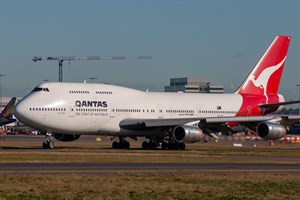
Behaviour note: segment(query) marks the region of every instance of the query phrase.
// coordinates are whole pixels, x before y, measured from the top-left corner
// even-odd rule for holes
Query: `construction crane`
[[[152,57],[150,56],[58,56],[54,57],[52,56],[48,57],[36,56],[32,59],[33,62],[42,61],[51,61],[55,60],[58,61],[59,67],[59,82],[62,82],[63,72],[63,62],[66,61],[71,61],[90,60],[117,60],[136,59],[152,59]]]

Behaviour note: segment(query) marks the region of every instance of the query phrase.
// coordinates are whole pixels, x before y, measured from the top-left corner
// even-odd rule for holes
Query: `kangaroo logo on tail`
[[[253,74],[249,76],[248,80],[252,81],[252,83],[256,86],[254,87],[258,87],[264,90],[264,95],[266,98],[266,103],[268,103],[267,89],[267,85],[272,74],[273,74],[282,66],[285,61],[286,57],[284,57],[284,58],[281,62],[276,65],[265,68],[258,76],[255,80],[255,75],[253,75]]]
[[[278,91],[281,77],[290,41],[290,36],[277,36],[273,42],[262,57],[254,68],[243,83],[236,93],[241,94],[243,97],[256,95],[257,96],[263,96],[265,100],[261,100],[260,104],[268,103],[275,103],[273,98],[272,102],[271,102],[270,95],[275,96],[273,95],[278,95]]]

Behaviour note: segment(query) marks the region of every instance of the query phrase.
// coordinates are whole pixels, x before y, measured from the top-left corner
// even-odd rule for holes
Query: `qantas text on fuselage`
[[[75,101],[75,106],[78,107],[104,107],[104,108],[108,106],[107,102],[105,101],[84,101],[79,100]]]

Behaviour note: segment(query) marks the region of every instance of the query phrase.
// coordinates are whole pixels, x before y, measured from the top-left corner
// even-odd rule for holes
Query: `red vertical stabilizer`
[[[252,71],[248,76],[241,86],[237,91],[238,94],[242,94],[261,95],[265,96],[268,100],[268,95],[272,95],[277,94],[284,65],[291,37],[289,36],[277,36],[273,42],[265,53]]]

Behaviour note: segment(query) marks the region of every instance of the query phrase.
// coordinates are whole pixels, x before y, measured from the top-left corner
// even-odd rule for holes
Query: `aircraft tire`
[[[166,142],[162,142],[161,148],[163,149],[161,150],[167,150],[167,148],[168,144]]]
[[[148,143],[149,142],[144,141],[142,144],[142,149],[147,150],[149,148]]]
[[[179,143],[179,149],[181,150],[185,150],[185,143]]]
[[[53,149],[54,147],[54,142],[51,141],[48,143],[48,147],[49,149]]]
[[[156,144],[154,142],[150,142],[148,143],[149,149],[154,150],[156,149]]]
[[[125,141],[123,145],[124,150],[125,149],[129,149],[130,147],[130,143],[127,141]]]
[[[51,142],[43,142],[42,147],[43,145],[43,149],[53,149],[54,147],[54,142],[50,141]]]
[[[173,142],[169,142],[167,146],[169,150],[174,150],[175,148],[175,144]]]
[[[119,142],[115,141],[112,143],[112,148],[114,149],[118,149],[119,144],[117,143]]]
[[[120,142],[119,141],[117,149],[123,149],[124,147],[124,143]]]

